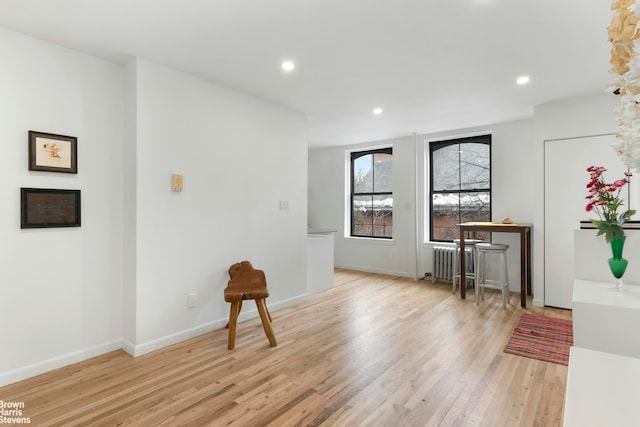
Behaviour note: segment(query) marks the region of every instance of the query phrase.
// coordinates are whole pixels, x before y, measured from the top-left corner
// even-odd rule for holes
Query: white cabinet
[[[632,357],[640,358],[640,305],[640,286],[634,285],[624,285],[621,291],[615,289],[613,280],[605,281],[598,281],[575,279],[573,294],[573,324],[574,346]]]
[[[640,331],[637,327],[640,322],[640,285],[625,285],[621,291],[615,289],[613,280],[592,280],[576,279],[573,288],[573,323],[574,345],[571,349],[565,397],[564,420],[564,427],[638,426],[637,397],[640,393]],[[598,266],[594,271],[586,270],[597,276],[606,276]],[[581,258],[577,249],[577,259]]]
[[[565,397],[564,427],[638,426],[637,397],[640,393],[640,291],[640,260],[637,255],[640,251],[640,230],[627,230],[624,255],[631,262],[624,276],[625,282],[621,291],[615,289],[614,280],[608,268],[607,259],[611,256],[609,247],[602,237],[596,237],[596,230],[574,230],[575,281],[573,281],[572,298],[574,345],[571,349]]]
[[[332,288],[334,283],[334,233],[330,231],[325,232],[308,233],[307,261],[307,292],[311,294]]]
[[[608,426],[625,427],[638,426],[638,416],[637,403],[640,392],[640,359],[628,357],[572,346],[569,363],[564,413],[564,427],[597,427]]]

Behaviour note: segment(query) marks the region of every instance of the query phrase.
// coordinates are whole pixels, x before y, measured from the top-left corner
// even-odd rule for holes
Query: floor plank
[[[486,300],[477,305],[471,299],[463,300],[451,293],[451,285],[337,269],[334,289],[310,296],[306,301],[271,313],[278,346],[270,348],[258,317],[239,324],[235,350],[226,349],[227,331],[220,329],[137,358],[117,351],[0,388],[0,401],[24,403],[23,416],[31,418],[31,426],[220,426],[557,426],[561,425],[567,367],[504,353],[503,348],[523,312],[533,312],[552,317],[571,319],[571,311],[548,308],[520,308],[518,294],[512,294],[507,310],[501,307],[500,293],[487,291]]]

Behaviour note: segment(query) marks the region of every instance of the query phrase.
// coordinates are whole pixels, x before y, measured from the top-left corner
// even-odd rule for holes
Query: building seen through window
[[[351,237],[393,238],[393,203],[392,180],[392,160],[393,156],[391,147],[381,149],[352,152],[350,164],[351,169],[351,207],[350,211],[351,221]]]
[[[430,241],[451,241],[459,237],[459,231],[455,224],[464,222],[491,221],[491,134],[474,137],[468,137],[429,143],[430,171],[428,206],[430,214]],[[489,239],[488,233],[480,233],[472,238]]]

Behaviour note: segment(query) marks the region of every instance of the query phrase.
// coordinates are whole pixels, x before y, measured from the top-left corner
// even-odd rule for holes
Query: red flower
[[[624,237],[624,231],[621,225],[630,219],[631,215],[635,214],[635,210],[628,210],[618,215],[618,208],[623,207],[623,201],[620,195],[622,189],[629,181],[629,177],[633,175],[629,172],[625,172],[625,177],[609,183],[605,182],[602,174],[607,170],[603,167],[599,166],[590,166],[587,170],[589,173],[589,180],[586,187],[588,189],[586,210],[587,212],[596,211],[599,217],[598,221],[593,219],[592,220],[598,230],[598,235],[605,234],[606,241],[610,242],[615,238],[619,238]]]

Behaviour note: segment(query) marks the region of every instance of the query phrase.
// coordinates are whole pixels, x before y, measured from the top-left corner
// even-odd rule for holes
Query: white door
[[[545,141],[544,192],[545,196],[544,219],[544,305],[571,309],[574,277],[574,230],[579,228],[579,221],[598,217],[593,213],[587,213],[585,209],[587,202],[585,198],[587,194],[586,186],[589,176],[586,170],[588,166],[603,166],[608,170],[603,174],[607,183],[624,177],[624,173],[627,169],[610,144],[616,140],[614,135],[606,135]]]

